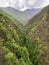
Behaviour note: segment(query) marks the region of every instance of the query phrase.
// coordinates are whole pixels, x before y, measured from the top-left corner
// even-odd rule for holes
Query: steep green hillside
[[[25,41],[24,43],[25,39],[24,34],[24,28],[23,30],[22,25],[21,27],[19,23],[18,25],[19,21],[17,20],[16,20],[11,16],[6,13],[2,10],[0,8],[0,65],[32,65],[31,60],[30,62],[28,50],[24,45]]]
[[[37,26],[42,20],[43,22],[43,18],[47,17],[47,14],[49,14],[48,12],[49,10],[48,11],[49,7],[48,5],[47,7],[46,7],[43,9],[36,15],[30,19],[26,25],[27,30],[26,31],[28,32],[33,28]]]
[[[27,30],[26,34],[29,34],[26,36],[28,36],[31,41],[31,42],[33,45],[34,46],[33,42],[34,40],[38,43],[37,47],[38,45],[38,52],[39,50],[38,54],[36,54],[33,56],[32,57],[33,53],[31,51],[31,62],[34,56],[36,57],[34,62],[34,63],[39,62],[35,65],[49,65],[49,6],[48,6],[46,7],[38,14],[33,18],[31,19],[30,20],[26,27],[27,27],[27,28],[26,32]],[[37,55],[38,56],[36,56],[36,55]]]
[[[46,7],[38,14],[34,17],[30,19],[28,23],[25,27],[24,29],[24,27],[18,20],[14,18],[10,15],[6,13],[2,10],[0,8],[0,65],[49,65],[49,6]]]

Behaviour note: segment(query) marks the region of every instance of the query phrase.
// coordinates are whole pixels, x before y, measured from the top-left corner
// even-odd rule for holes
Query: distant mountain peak
[[[34,9],[28,9],[24,11],[20,11],[16,9],[11,7],[6,7],[8,8],[2,8],[8,13],[9,13],[19,20],[21,21],[21,23],[25,25],[31,17],[38,13],[41,9],[40,8],[36,9],[32,8]]]

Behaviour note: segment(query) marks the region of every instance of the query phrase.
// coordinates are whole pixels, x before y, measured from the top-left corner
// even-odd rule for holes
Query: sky
[[[43,8],[45,6],[49,5],[49,0],[0,0],[0,7],[12,7],[18,10],[23,11],[27,9],[38,8]]]

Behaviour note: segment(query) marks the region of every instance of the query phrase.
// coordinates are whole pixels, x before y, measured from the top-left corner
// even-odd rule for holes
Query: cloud
[[[24,10],[28,8],[31,8],[35,1],[36,0],[32,1],[34,0],[16,0],[10,3],[12,5],[9,5],[17,9],[21,10],[25,9]],[[10,1],[9,0],[9,2],[10,2]]]
[[[9,4],[7,0],[0,0],[0,7],[10,6],[9,5]]]
[[[43,7],[48,5],[49,4],[49,0],[36,0],[36,2],[35,2],[33,7],[38,8],[43,8]]]
[[[0,7],[9,7],[7,6],[12,7],[19,10],[23,10],[23,11],[27,9],[36,8],[42,8],[47,5],[49,4],[49,0],[0,0]]]

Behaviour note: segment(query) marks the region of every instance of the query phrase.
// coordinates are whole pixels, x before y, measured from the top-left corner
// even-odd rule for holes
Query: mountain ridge
[[[13,8],[9,7],[5,8],[2,8],[7,12],[8,12],[16,18],[21,21],[22,24],[23,22],[24,26],[27,22],[28,20],[29,19],[33,16],[37,14],[41,9],[30,9],[23,11],[19,11]],[[29,11],[28,12],[28,10],[29,10]]]

